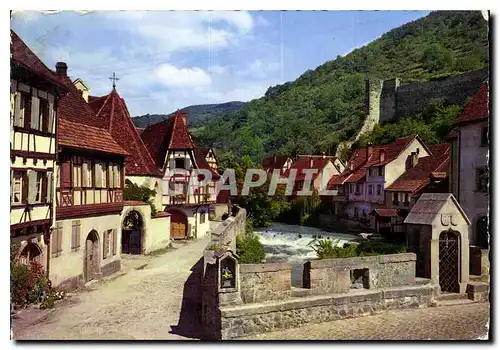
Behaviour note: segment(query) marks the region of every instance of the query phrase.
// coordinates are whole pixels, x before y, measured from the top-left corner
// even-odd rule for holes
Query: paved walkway
[[[400,310],[387,312],[371,316],[362,317],[340,320],[305,326],[297,328],[246,337],[240,339],[263,340],[471,340],[485,337],[487,330],[486,326],[489,318],[489,303],[476,303],[466,305],[444,306],[435,308]]]
[[[157,339],[187,339],[198,336],[199,327],[196,323],[197,304],[199,289],[194,275],[200,272],[203,266],[199,261],[204,248],[209,240],[209,236],[182,246],[148,260],[148,265],[141,269],[132,269],[128,273],[103,283],[95,290],[74,295],[56,309],[42,322],[17,331],[14,325],[14,339],[124,339],[150,340]],[[195,266],[195,271],[190,271]]]

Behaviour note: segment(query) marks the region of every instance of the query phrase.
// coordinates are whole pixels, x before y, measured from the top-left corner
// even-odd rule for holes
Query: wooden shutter
[[[53,199],[53,180],[54,182],[53,176],[53,172],[48,172],[46,177],[47,179],[47,201],[48,203],[52,203]]]
[[[41,202],[43,203],[47,203],[48,201],[48,182],[47,173],[42,173],[41,186]]]
[[[49,94],[48,95],[48,103],[49,107],[48,120],[48,129],[49,133],[55,133],[54,123],[55,121],[56,112],[54,108],[54,99],[53,95]]]
[[[100,188],[102,185],[102,170],[101,163],[95,163],[94,170],[94,177],[95,187]]]
[[[14,121],[14,126],[22,127],[24,126],[21,119],[21,112],[20,108],[21,104],[21,94],[20,92],[16,92],[15,94]]]
[[[108,187],[110,188],[114,188],[115,186],[114,182],[115,178],[114,173],[114,167],[111,162],[107,167],[108,169],[108,178],[109,176],[108,183],[109,184]]]
[[[83,162],[82,167],[82,187],[89,187],[88,180],[88,164],[87,162]]]
[[[40,114],[39,99],[37,95],[37,90],[33,88],[32,96],[31,101],[31,128],[33,129],[40,130]]]
[[[107,230],[105,230],[103,236],[103,259],[106,259],[107,256],[109,251],[108,240],[109,231]]]
[[[71,187],[71,164],[69,160],[64,160],[61,165],[61,169],[60,173],[61,177],[60,184],[61,184],[61,188],[67,188]]]
[[[113,234],[112,238],[113,242],[112,248],[113,252],[113,255],[116,255],[117,249],[117,230],[115,229],[113,229],[112,234]]]
[[[114,165],[113,167],[114,179],[114,186],[115,188],[119,188],[120,186],[120,178],[119,167],[118,165]]]
[[[23,172],[22,177],[22,203],[27,203],[28,193],[28,181],[27,172]]]
[[[170,170],[175,169],[175,158],[174,160],[172,156],[169,160],[168,164],[169,164],[168,166]]]
[[[37,172],[35,171],[30,170],[29,172],[28,170],[28,204],[34,204],[37,192]]]

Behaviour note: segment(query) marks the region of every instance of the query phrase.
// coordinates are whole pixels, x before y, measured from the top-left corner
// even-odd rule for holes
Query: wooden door
[[[177,239],[182,239],[186,238],[186,230],[187,228],[185,223],[183,222],[172,222],[171,227],[171,234],[172,238]]]
[[[94,262],[95,258],[94,255],[93,242],[89,239],[87,239],[86,242],[86,271],[86,281],[90,281],[90,280],[94,279]]]

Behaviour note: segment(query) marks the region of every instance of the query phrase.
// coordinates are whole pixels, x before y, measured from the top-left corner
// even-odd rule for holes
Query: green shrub
[[[402,245],[398,245],[381,241],[365,241],[357,245],[353,244],[345,244],[342,246],[338,246],[339,240],[330,240],[328,236],[328,239],[315,239],[309,244],[316,253],[319,259],[346,258],[360,256],[369,256],[391,254],[406,253],[406,246]]]
[[[265,258],[265,253],[264,248],[257,235],[252,233],[250,234],[246,234],[242,234],[237,236],[236,246],[237,254],[239,258],[239,263],[261,263]]]
[[[127,179],[123,195],[125,200],[135,200],[144,202],[149,204],[151,208],[151,215],[156,214],[156,208],[153,202],[153,200],[156,195],[156,191],[149,188],[145,186],[139,186]]]
[[[365,255],[380,255],[391,254],[406,253],[406,245],[401,245],[393,244],[388,242],[380,241],[364,241],[359,244],[357,248],[359,255],[363,254]]]
[[[206,249],[214,251],[218,251],[223,249],[223,246],[220,244],[215,244],[211,245]]]

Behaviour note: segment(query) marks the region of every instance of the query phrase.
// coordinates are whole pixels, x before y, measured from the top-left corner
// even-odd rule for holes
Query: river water
[[[302,283],[302,273],[303,263],[308,260],[316,259],[316,254],[309,244],[314,240],[313,236],[319,235],[324,239],[330,239],[335,241],[339,245],[355,240],[357,236],[350,234],[324,231],[318,228],[294,225],[275,223],[270,227],[263,229],[257,229],[253,232],[258,235],[266,253],[266,262],[290,262],[292,265],[292,285],[300,287]]]

